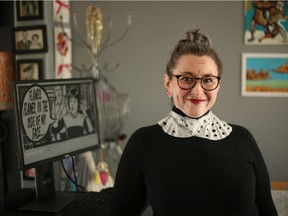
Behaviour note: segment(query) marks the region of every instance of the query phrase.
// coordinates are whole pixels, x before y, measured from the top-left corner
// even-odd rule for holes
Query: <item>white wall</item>
[[[109,16],[113,18],[113,28],[112,41],[122,34],[126,25],[127,13],[132,12],[133,18],[131,30],[124,40],[104,52],[101,58],[102,63],[109,62],[112,68],[117,62],[121,63],[119,69],[109,75],[110,82],[120,91],[129,94],[131,98],[131,112],[123,130],[128,136],[139,127],[155,123],[167,115],[170,110],[170,103],[162,83],[162,76],[171,51],[178,40],[183,38],[184,27],[198,25],[205,32],[211,36],[214,48],[218,51],[224,63],[224,75],[221,89],[218,100],[213,110],[219,117],[228,122],[245,126],[253,133],[265,158],[270,174],[271,180],[278,181],[288,181],[288,173],[286,169],[288,162],[287,122],[288,118],[288,99],[283,97],[278,98],[266,97],[241,97],[241,53],[246,52],[273,53],[287,53],[287,46],[244,46],[244,1],[189,1],[177,2],[170,1],[166,2],[160,1],[128,1],[124,2],[118,1],[102,1],[98,2],[84,1],[72,1],[72,6],[77,11],[78,23],[81,30],[85,35],[85,17],[86,7],[92,3],[98,6],[103,10],[105,25]],[[77,65],[84,64],[90,64],[84,50],[77,46],[73,46],[73,63]],[[72,37],[77,38],[75,30]],[[74,72],[75,77],[79,76],[78,72]]]

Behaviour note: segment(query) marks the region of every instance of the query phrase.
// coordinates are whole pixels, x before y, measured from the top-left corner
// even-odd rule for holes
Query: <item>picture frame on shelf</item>
[[[19,80],[39,80],[43,79],[43,60],[41,59],[26,59],[24,60],[17,60],[17,68],[16,79]]]
[[[13,36],[14,42],[14,48],[15,54],[27,54],[40,53],[44,53],[48,51],[47,36],[47,30],[45,25],[38,25],[36,26],[28,26],[18,27],[14,28]]]
[[[284,53],[242,53],[242,88],[241,90],[242,96],[253,96],[276,97],[288,97],[288,54]]]
[[[35,1],[37,0],[17,0],[19,1],[15,1],[16,5],[17,16],[17,20],[20,21],[39,20],[43,19],[43,0]]]

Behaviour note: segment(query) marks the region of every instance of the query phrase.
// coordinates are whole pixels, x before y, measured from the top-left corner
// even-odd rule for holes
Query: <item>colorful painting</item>
[[[288,45],[288,1],[273,1],[259,0],[255,1],[245,0],[245,34],[244,36],[246,45]]]
[[[245,96],[288,96],[288,54],[262,54],[246,53],[242,53],[242,95]]]

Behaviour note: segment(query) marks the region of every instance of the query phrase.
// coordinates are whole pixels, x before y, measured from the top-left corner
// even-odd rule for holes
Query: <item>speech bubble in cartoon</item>
[[[45,136],[49,129],[50,124],[55,121],[51,118],[50,109],[51,111],[47,93],[43,89],[38,86],[32,86],[26,93],[23,100],[22,111],[22,120],[25,132],[30,140],[35,142],[41,140]]]

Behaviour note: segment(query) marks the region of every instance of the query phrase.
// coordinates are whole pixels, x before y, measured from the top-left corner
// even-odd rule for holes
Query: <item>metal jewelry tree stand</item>
[[[73,66],[74,69],[81,73],[81,77],[91,77],[95,78],[97,98],[100,141],[100,149],[94,152],[87,152],[77,157],[76,156],[78,183],[81,185],[86,185],[86,191],[99,191],[104,188],[108,187],[112,187],[114,183],[113,178],[115,174],[122,151],[120,145],[121,141],[125,138],[125,134],[121,134],[121,130],[126,119],[130,111],[130,99],[128,95],[118,92],[109,81],[107,77],[107,73],[116,70],[120,64],[117,64],[114,69],[110,70],[109,71],[107,62],[103,68],[100,63],[100,57],[102,52],[120,41],[127,35],[131,25],[131,14],[128,15],[127,27],[122,36],[114,42],[110,42],[112,26],[110,19],[108,25],[108,33],[106,38],[102,43],[103,17],[101,10],[97,6],[91,5],[87,7],[86,14],[86,38],[80,33],[77,22],[76,13],[73,13],[73,22],[80,41],[75,41],[71,39],[72,43],[80,46],[87,51],[91,61],[91,65],[88,67],[82,64],[81,67]]]

